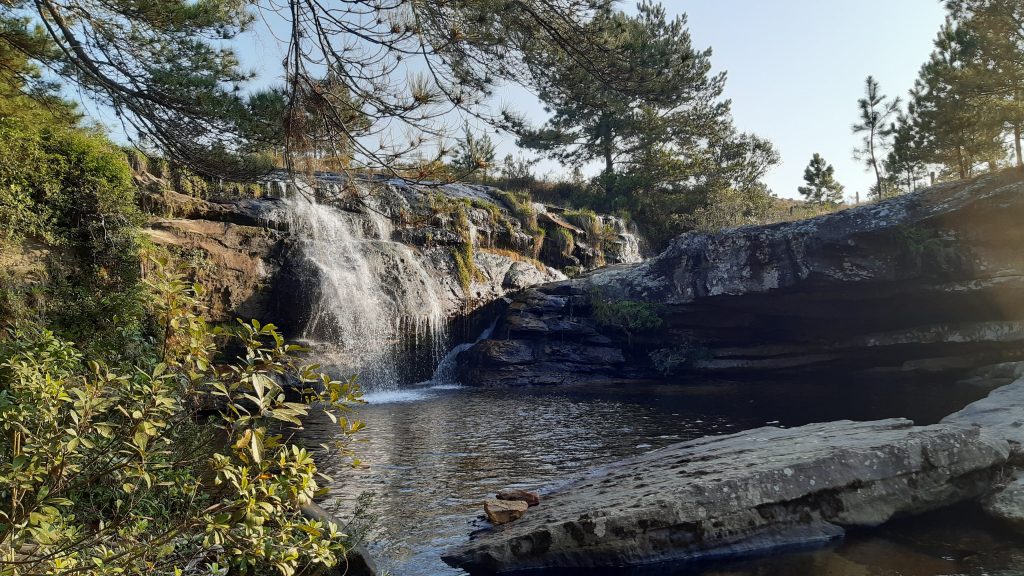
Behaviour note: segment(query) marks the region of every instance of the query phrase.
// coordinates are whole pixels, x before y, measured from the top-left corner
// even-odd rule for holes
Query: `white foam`
[[[423,389],[416,389],[412,390],[404,390],[373,392],[364,395],[363,400],[368,404],[374,405],[415,402],[426,399],[432,395],[428,391]]]

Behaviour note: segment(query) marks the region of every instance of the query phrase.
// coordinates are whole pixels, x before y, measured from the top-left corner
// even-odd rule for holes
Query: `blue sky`
[[[903,96],[912,86],[920,65],[926,60],[945,13],[939,0],[662,0],[670,14],[688,13],[690,29],[697,47],[712,46],[714,68],[728,72],[726,95],[732,99],[735,122],[742,131],[754,132],[775,142],[784,162],[767,177],[768,184],[779,196],[796,197],[804,167],[816,151],[836,167],[837,178],[845,185],[849,196],[860,190],[862,199],[873,179],[851,155],[859,140],[849,130],[857,115],[856,101],[862,95],[864,78],[873,73],[888,96]],[[264,29],[262,34],[248,38],[239,48],[243,63],[262,73],[264,82],[280,78],[281,53],[276,41]],[[544,118],[543,107],[529,93],[514,87],[505,87],[494,103],[509,102],[540,124]],[[499,158],[516,150],[511,136],[495,135],[499,143]],[[537,172],[555,175],[565,169],[552,162],[542,162]],[[635,1],[622,2],[623,9],[633,9]]]
[[[727,96],[733,100],[734,117],[739,128],[771,139],[781,151],[783,162],[767,179],[769,185],[779,196],[796,196],[805,166],[817,151],[836,167],[836,175],[851,196],[858,189],[863,199],[873,177],[851,155],[859,140],[849,130],[857,118],[856,100],[862,95],[865,76],[874,74],[886,95],[903,97],[912,86],[921,65],[931,53],[933,41],[946,15],[939,0],[670,0],[664,4],[671,11],[688,13],[692,36],[697,46],[711,46],[714,50],[713,62],[718,69],[728,71]]]

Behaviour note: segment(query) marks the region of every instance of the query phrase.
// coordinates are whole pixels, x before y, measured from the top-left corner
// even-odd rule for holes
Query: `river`
[[[346,519],[357,506],[367,509],[372,526],[365,540],[379,566],[397,576],[463,574],[441,563],[440,553],[488,524],[481,519],[481,501],[504,487],[548,490],[586,469],[684,440],[767,425],[790,426],[841,419],[861,420],[903,416],[922,424],[932,423],[987,393],[984,389],[947,383],[875,383],[804,382],[684,383],[654,386],[497,389],[422,386],[370,395],[356,413],[368,428],[352,447],[365,466],[354,470],[335,461],[322,466],[331,477],[332,496],[324,505]],[[835,548],[780,555],[727,565],[646,568],[622,573],[724,576],[882,576],[995,575],[1024,574],[1024,554],[999,527],[983,521],[968,507],[933,517],[894,524],[865,536],[854,535]],[[334,437],[330,422],[313,418],[302,435],[311,447]]]

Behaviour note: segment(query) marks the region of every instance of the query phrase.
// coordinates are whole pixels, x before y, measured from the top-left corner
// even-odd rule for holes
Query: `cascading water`
[[[617,258],[620,263],[637,263],[643,261],[638,237],[630,229],[626,222],[621,218],[613,216],[598,216],[602,225],[614,229],[618,236],[618,245]]]
[[[434,385],[458,385],[456,360],[459,354],[467,350],[480,341],[488,339],[492,336],[498,320],[496,318],[478,337],[475,341],[457,345],[447,352],[438,364],[432,377],[430,383]]]
[[[416,352],[433,364],[447,347],[445,315],[434,279],[430,276],[414,251],[408,245],[391,241],[391,224],[386,218],[373,209],[358,213],[348,212],[316,201],[315,189],[301,182],[279,182],[278,191],[287,201],[289,230],[298,237],[309,275],[313,276],[314,293],[302,336],[309,344],[319,362],[340,372],[358,374],[362,386],[369,391],[393,390],[412,379],[409,358]]]

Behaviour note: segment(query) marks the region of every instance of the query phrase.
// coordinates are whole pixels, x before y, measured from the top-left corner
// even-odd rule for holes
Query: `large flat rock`
[[[941,423],[979,427],[985,433],[1009,442],[1011,449],[1011,456],[1015,464],[1024,464],[1024,377],[1008,385],[996,389],[985,398],[971,404],[959,411],[944,418]]]
[[[785,547],[815,543],[841,537],[847,528],[876,526],[896,516],[920,513],[982,495],[1010,452],[1007,441],[970,425],[949,423],[917,428],[905,419],[862,422],[843,421],[785,429],[766,427],[728,436],[712,437],[672,445],[594,472],[554,491],[520,521],[484,532],[444,556],[446,562],[475,574],[515,573],[529,570],[627,566],[663,562],[682,562],[761,553]]]

